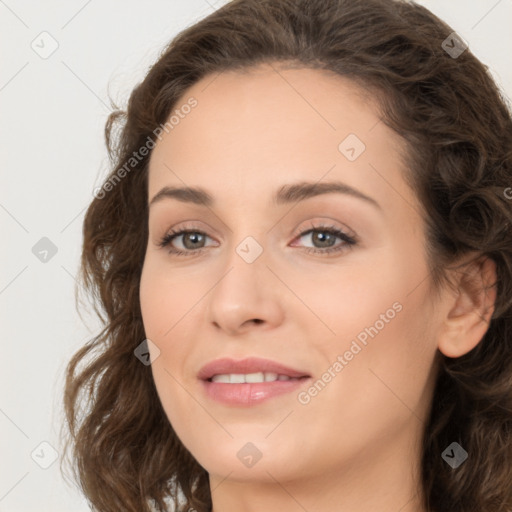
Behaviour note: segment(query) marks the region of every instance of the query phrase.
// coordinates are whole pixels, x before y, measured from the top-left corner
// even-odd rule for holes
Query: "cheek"
[[[296,282],[294,291],[303,299],[312,313],[305,315],[309,324],[310,341],[318,341],[325,340],[329,346],[341,351],[346,344],[348,350],[351,339],[359,335],[360,340],[364,343],[365,339],[370,339],[369,329],[374,334],[375,328],[380,332],[397,318],[404,302],[409,288],[410,276],[396,271],[400,264],[396,261],[390,268],[384,265],[381,258],[367,265],[344,265],[336,269],[332,267],[324,272],[300,277],[300,280]],[[301,319],[298,314],[294,321]]]
[[[310,330],[310,339],[315,340],[325,362],[322,381],[329,380],[329,368],[336,376],[324,387],[329,391],[320,391],[333,406],[342,403],[345,411],[353,410],[355,419],[369,409],[381,410],[383,404],[396,405],[406,414],[410,412],[404,404],[410,404],[410,408],[420,407],[436,353],[435,332],[430,322],[433,314],[429,298],[427,268],[420,255],[412,259],[411,253],[394,251],[375,260],[373,265],[368,265],[356,272],[345,272],[334,280],[340,286],[324,283],[327,294],[316,293],[309,296],[310,301],[334,333],[320,336]]]
[[[428,302],[420,289],[410,295],[397,293],[386,301],[381,298],[365,302],[366,310],[357,321],[351,320],[358,315],[357,307],[347,313],[345,325],[339,324],[339,329],[343,334],[335,350],[330,350],[330,360],[335,362],[340,354],[343,360],[343,367],[330,392],[325,398],[333,404],[344,404],[339,410],[348,415],[348,423],[360,424],[362,418],[372,419],[390,425],[399,418],[405,420],[413,414],[422,415],[422,411],[427,402],[425,395],[428,391],[436,349],[434,337],[428,325],[429,313]]]
[[[177,328],[192,307],[207,290],[206,285],[202,286],[200,282],[189,276],[186,271],[170,270],[153,258],[148,258],[144,264],[140,282],[140,304],[144,327],[147,337],[164,340],[170,339]]]
[[[202,286],[184,272],[169,271],[150,258],[144,263],[140,284],[140,304],[145,334],[159,349],[158,357],[154,359],[151,367],[157,391],[167,412],[174,409],[173,405],[181,398],[185,400],[191,398],[185,394],[182,398],[180,393],[184,367],[193,345],[190,332],[191,326],[201,322],[200,311],[197,303],[206,292],[208,287],[206,282]]]
[[[181,418],[186,411],[183,407],[177,407],[178,403],[177,398],[181,395],[176,379],[181,380],[176,374],[176,365],[180,365],[183,355],[179,353],[179,348],[185,345],[181,343],[172,343],[180,324],[174,327],[182,315],[183,301],[175,298],[181,294],[176,292],[176,287],[171,287],[164,274],[151,260],[146,260],[141,277],[140,286],[140,304],[145,334],[158,348],[158,358],[152,353],[152,360],[151,369],[156,390],[168,419],[173,424]],[[178,418],[174,418],[173,413],[177,409],[181,410]],[[150,352],[155,350],[150,344]]]
[[[391,441],[398,431],[425,419],[426,411],[431,399],[430,395],[435,348],[431,341],[426,325],[425,317],[421,316],[422,298],[397,294],[400,300],[393,302],[366,296],[366,301],[355,304],[345,301],[346,310],[334,327],[339,336],[321,346],[326,364],[310,387],[305,389],[299,400],[300,405],[295,418],[296,424],[307,424],[310,435],[323,438],[322,448],[327,459],[334,453],[356,454],[366,449],[374,450]],[[294,432],[283,429],[283,440]]]

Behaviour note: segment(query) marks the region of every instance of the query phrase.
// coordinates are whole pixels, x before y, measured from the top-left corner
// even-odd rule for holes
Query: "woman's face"
[[[190,88],[176,107],[176,117],[153,151],[149,171],[149,237],[140,286],[143,321],[152,354],[152,370],[156,388],[168,418],[179,438],[212,478],[285,482],[365,467],[368,475],[384,460],[388,471],[408,461],[413,466],[419,458],[416,448],[431,398],[439,316],[431,301],[429,272],[425,254],[425,234],[418,201],[403,179],[400,138],[381,122],[372,100],[348,80],[314,69],[277,70],[265,65],[247,72],[227,72],[205,78]],[[234,365],[204,366],[227,357]],[[163,247],[158,244],[172,230],[175,236]],[[170,189],[201,188],[201,194]],[[194,108],[179,108],[188,102],[197,101]],[[193,233],[175,235],[183,229]]]

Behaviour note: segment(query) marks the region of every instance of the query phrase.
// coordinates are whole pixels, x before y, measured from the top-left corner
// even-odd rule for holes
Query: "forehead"
[[[329,178],[347,178],[354,185],[363,185],[367,192],[372,193],[371,179],[375,181],[375,169],[389,167],[400,168],[403,145],[401,139],[380,121],[379,105],[369,92],[348,79],[323,70],[300,68],[286,69],[275,64],[267,64],[241,71],[227,71],[207,76],[186,90],[173,109],[174,119],[169,129],[157,143],[151,157],[149,172],[149,198],[165,185],[196,185],[218,189],[238,186],[238,193],[250,194],[255,185],[264,187],[279,182],[288,183],[304,180],[319,180],[329,172]],[[352,146],[359,155],[355,160],[348,159],[344,145]],[[197,103],[193,109],[182,107],[193,100]],[[372,187],[382,186],[382,179]]]

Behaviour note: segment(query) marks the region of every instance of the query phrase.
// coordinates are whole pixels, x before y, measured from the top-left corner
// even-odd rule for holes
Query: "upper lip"
[[[198,378],[202,380],[207,380],[216,375],[223,374],[247,374],[261,372],[269,372],[292,377],[311,377],[306,372],[288,367],[272,360],[254,357],[251,357],[240,360],[236,360],[228,358],[217,359],[208,363],[201,368],[198,374]]]

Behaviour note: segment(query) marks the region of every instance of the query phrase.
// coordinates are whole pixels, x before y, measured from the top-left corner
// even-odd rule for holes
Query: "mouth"
[[[292,368],[272,360],[253,357],[240,360],[225,358],[215,360],[202,367],[198,374],[199,380],[207,380],[228,383],[251,383],[272,382],[278,380],[283,381],[285,380],[298,379],[311,376],[307,372]]]
[[[311,378],[310,374],[304,371],[288,367],[274,361],[258,358],[249,358],[238,361],[231,359],[225,358],[213,361],[204,366],[199,372],[198,376],[208,397],[225,405],[238,406],[252,406],[282,394],[291,392]]]
[[[307,376],[296,377],[292,377],[288,375],[271,372],[256,372],[254,373],[240,374],[236,373],[224,374],[217,374],[206,380],[210,382],[216,382],[232,384],[255,383],[259,383],[281,381],[295,381],[307,378]]]

